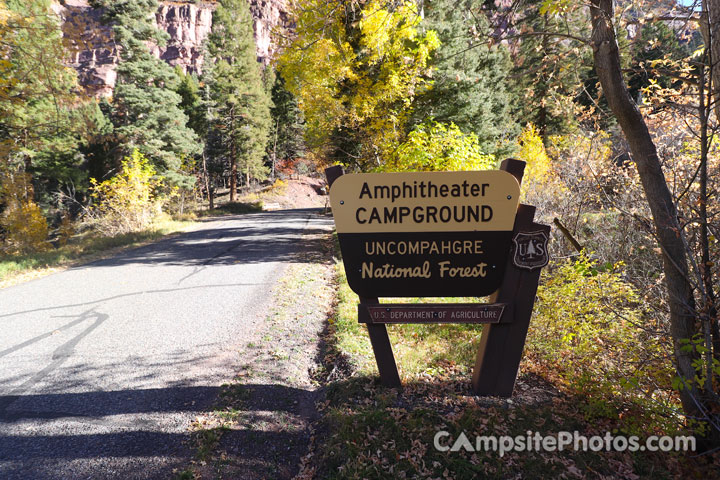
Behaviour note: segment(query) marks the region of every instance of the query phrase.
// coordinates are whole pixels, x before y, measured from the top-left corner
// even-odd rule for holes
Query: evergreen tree
[[[583,78],[595,78],[591,72],[592,59],[588,51],[571,38],[588,38],[587,23],[582,9],[569,9],[567,15],[559,15],[552,9],[558,6],[552,3],[522,0],[517,3],[516,34],[510,39],[514,65],[510,77],[512,81],[513,110],[516,118],[521,119],[523,124],[531,123],[538,127],[541,136],[546,145],[550,135],[566,133],[577,125],[577,100],[588,96],[583,87]],[[595,80],[589,80],[594,85]]]
[[[81,189],[86,178],[82,169],[83,157],[76,151],[92,129],[87,119],[95,106],[94,102],[84,102],[78,95],[75,71],[63,64],[68,52],[64,49],[60,18],[51,10],[51,0],[10,0],[6,3],[0,0],[0,160],[0,170],[12,176],[25,172],[28,199],[37,201],[46,212],[54,203],[54,194],[69,185]]]
[[[199,152],[200,148],[197,136],[187,125],[187,117],[180,108],[181,98],[174,90],[179,80],[172,67],[153,55],[150,50],[149,43],[164,44],[168,36],[153,25],[152,16],[157,10],[158,4],[156,0],[93,0],[93,6],[105,8],[104,20],[112,24],[115,41],[120,47],[120,60],[117,70],[118,77],[114,93],[111,119],[114,126],[115,158],[127,157],[136,149],[152,161],[160,175],[164,176],[171,184],[186,187],[192,183],[193,178],[181,173],[183,160]]]
[[[112,110],[112,106],[107,98],[101,98],[94,106],[89,119],[92,124],[92,128],[88,129],[87,142],[81,146],[81,152],[85,159],[85,169],[88,177],[103,181],[115,174],[116,163],[112,157],[112,152],[114,148],[113,137],[113,126],[110,120],[110,113]]]
[[[424,4],[425,18],[421,25],[426,29],[436,31],[440,41],[440,47],[434,53],[429,63],[432,68],[433,88],[415,99],[411,127],[422,124],[431,119],[444,124],[453,123],[464,132],[476,134],[482,151],[500,156],[508,153],[509,142],[519,131],[511,113],[511,98],[509,94],[507,78],[512,65],[507,49],[501,46],[487,47],[485,38],[479,35],[489,30],[481,0],[426,0]]]
[[[214,105],[210,119],[214,146],[210,151],[227,159],[230,172],[230,202],[235,200],[238,170],[243,173],[247,184],[253,179],[263,179],[267,177],[267,169],[263,162],[271,123],[270,110],[270,100],[264,85],[261,67],[257,60],[252,18],[247,0],[222,0],[213,15],[213,29],[209,43],[210,59],[214,64],[211,70],[210,96]]]
[[[0,2],[0,15],[4,17],[0,23],[0,157],[30,171],[41,163],[43,154],[50,152],[65,153],[73,151],[78,142],[76,124],[71,119],[78,103],[75,95],[76,73],[62,64],[66,54],[63,46],[59,18],[50,10],[50,0],[35,0],[29,1],[9,0],[6,6]]]
[[[206,106],[203,100],[203,93],[200,88],[199,80],[195,74],[185,74],[177,65],[176,72],[180,80],[176,88],[176,92],[181,98],[180,107],[186,115],[188,119],[187,126],[190,128],[201,138],[205,136],[207,128],[207,119]]]
[[[272,119],[272,125],[268,149],[268,154],[274,168],[280,162],[304,157],[306,151],[304,139],[305,127],[303,117],[296,98],[285,86],[285,82],[282,76],[278,75],[272,87],[272,101],[273,105],[271,109]]]
[[[639,34],[633,42],[631,48],[632,57],[631,64],[632,73],[628,77],[628,87],[632,97],[639,102],[642,89],[650,85],[650,79],[656,82],[663,88],[669,88],[673,85],[677,87],[680,83],[677,79],[680,75],[677,61],[685,58],[691,55],[692,51],[689,44],[681,46],[678,40],[678,35],[673,29],[663,22],[658,22],[641,25]],[[653,61],[659,61],[659,68],[653,68]],[[674,75],[668,75],[669,71]]]

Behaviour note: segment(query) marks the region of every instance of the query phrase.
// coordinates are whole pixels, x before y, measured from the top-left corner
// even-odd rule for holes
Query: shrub
[[[553,162],[546,150],[538,130],[530,123],[523,131],[517,140],[519,148],[518,153],[518,158],[527,162],[521,187],[521,200],[533,204],[546,217],[541,219],[549,222],[549,217],[556,215],[559,208],[558,203],[567,196],[567,191],[558,173],[558,162]]]
[[[29,181],[29,175],[22,173],[5,173],[0,176],[0,202],[4,204],[4,208],[0,216],[0,226],[4,232],[3,244],[0,249],[3,253],[9,254],[26,253],[45,250],[49,247],[47,242],[48,234],[48,224],[40,208],[32,199],[32,188]]]
[[[476,134],[464,134],[457,126],[451,123],[447,125],[441,123],[433,122],[419,125],[409,134],[407,140],[398,147],[392,159],[378,169],[385,171],[459,171],[482,170],[494,168],[496,162],[494,156],[482,152]]]
[[[140,230],[148,226],[161,211],[162,202],[157,193],[161,183],[158,179],[154,178],[156,172],[145,157],[136,150],[130,157],[126,157],[123,161],[120,173],[111,179],[98,183],[95,179],[91,179],[92,189],[92,197],[95,203],[92,213],[97,227],[100,232],[107,235],[114,235],[127,233]]]
[[[75,234],[76,230],[71,217],[68,213],[64,213],[57,231],[57,242],[60,247],[67,245],[69,241]]]
[[[276,179],[271,188],[273,192],[280,195],[284,194],[287,188],[288,184],[289,183],[279,178],[277,179]]]
[[[587,398],[586,413],[591,416],[619,417],[628,430],[663,430],[675,428],[680,423],[674,414],[676,398],[672,392],[671,383],[674,373],[669,359],[671,354],[658,326],[641,308],[640,296],[633,286],[621,278],[621,264],[599,266],[585,254],[573,261],[568,260],[558,265],[554,272],[545,274],[544,284],[538,290],[535,314],[528,337],[527,351],[568,389]]]

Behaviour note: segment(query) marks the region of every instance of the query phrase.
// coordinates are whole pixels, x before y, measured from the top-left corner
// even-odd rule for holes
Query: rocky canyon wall
[[[102,12],[89,6],[88,0],[64,0],[55,5],[55,10],[63,20],[63,29],[71,54],[71,65],[78,71],[80,84],[92,94],[98,96],[110,96],[116,83],[116,67],[118,60],[118,48],[114,41],[111,27],[101,23]],[[212,26],[212,13],[215,8],[216,2],[199,2],[163,1],[155,15],[155,24],[170,35],[170,39],[165,46],[152,48],[154,54],[174,66],[178,65],[186,72],[202,73],[203,59],[203,43],[210,33]],[[250,8],[253,15],[258,61],[268,64],[275,48],[271,33],[277,25],[287,25],[286,0],[250,0]]]

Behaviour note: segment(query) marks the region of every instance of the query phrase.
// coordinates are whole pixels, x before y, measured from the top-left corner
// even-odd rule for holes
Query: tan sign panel
[[[504,171],[493,170],[465,172],[433,172],[350,174],[341,176],[333,184],[329,194],[338,233],[440,232],[485,231],[512,231],[521,188],[514,176]]]

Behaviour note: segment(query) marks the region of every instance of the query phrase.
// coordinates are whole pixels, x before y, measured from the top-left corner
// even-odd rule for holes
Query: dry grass
[[[196,222],[172,220],[168,217],[161,217],[147,229],[142,231],[108,237],[100,235],[96,232],[89,230],[71,238],[67,245],[41,252],[31,254],[0,256],[0,288],[4,288],[62,271],[68,268],[109,257],[129,248],[140,246],[150,243],[170,234],[185,231],[193,227]]]

